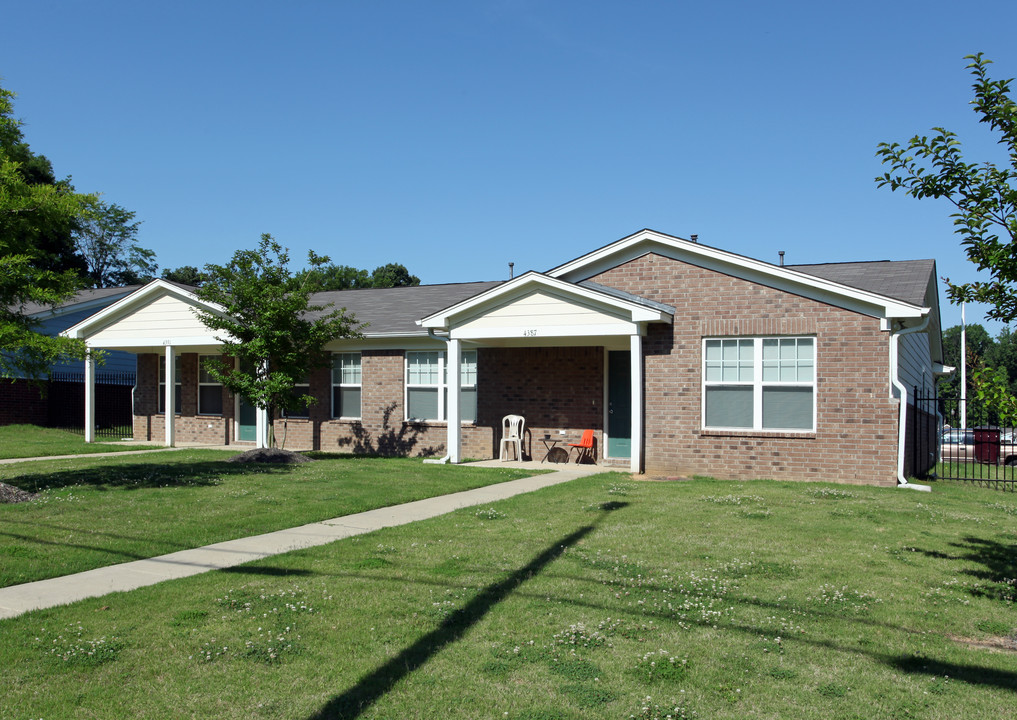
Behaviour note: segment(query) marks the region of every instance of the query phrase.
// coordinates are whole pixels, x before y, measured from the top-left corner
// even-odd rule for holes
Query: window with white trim
[[[446,353],[438,351],[407,351],[406,356],[406,419],[411,420],[432,420],[443,421],[447,419],[447,384]],[[460,377],[460,416],[462,422],[476,422],[477,350],[461,352]]]
[[[175,414],[180,414],[182,405],[181,364],[181,355],[174,355],[175,394],[174,409]],[[165,413],[166,379],[166,358],[164,354],[160,355],[159,376],[158,409],[158,413]]]
[[[703,360],[703,424],[704,428],[790,431],[814,431],[816,402],[815,337],[781,337],[777,338],[744,338],[704,339]]]
[[[218,361],[220,356],[210,355],[199,355],[198,384],[198,415],[221,415],[223,411],[223,401],[222,384],[209,373],[205,363]]]
[[[332,417],[361,419],[362,385],[362,357],[360,352],[353,353],[335,353],[332,357]]]
[[[304,376],[295,383],[290,395],[297,397],[310,395],[310,387],[309,376]],[[281,416],[288,418],[296,418],[300,419],[309,417],[309,403],[305,401],[294,409],[289,411],[283,410]]]

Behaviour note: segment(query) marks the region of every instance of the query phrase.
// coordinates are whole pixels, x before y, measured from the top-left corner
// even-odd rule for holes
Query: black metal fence
[[[924,395],[916,388],[914,396],[919,415],[924,413],[935,415],[938,423],[936,455],[937,460],[933,472],[938,479],[964,481],[1003,491],[1017,492],[1017,429],[1002,425],[997,411],[984,401],[939,398],[933,395]]]
[[[105,439],[125,439],[133,436],[133,416],[132,397],[137,375],[132,372],[97,373],[95,384],[95,437]],[[83,373],[63,373],[50,375],[47,394],[48,416],[47,426],[84,434],[85,428],[85,379]]]

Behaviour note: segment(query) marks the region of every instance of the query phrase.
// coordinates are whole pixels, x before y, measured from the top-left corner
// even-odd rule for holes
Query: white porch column
[[[446,411],[447,421],[447,451],[450,463],[459,463],[461,459],[461,409],[460,405],[461,379],[461,359],[462,355],[461,340],[450,338],[447,343],[446,369],[448,398]]]
[[[256,448],[268,448],[268,410],[256,406]]]
[[[256,406],[256,448],[267,448],[269,444],[268,439],[269,426],[268,421],[268,410]],[[268,370],[267,363],[263,363],[261,366],[260,378],[264,380],[268,374]]]
[[[95,362],[90,349],[86,353],[84,364],[85,380],[85,414],[84,437],[86,443],[92,443],[95,439]]]
[[[643,368],[642,337],[638,332],[630,336],[631,390],[631,437],[630,472],[637,473],[642,472],[643,460],[643,418],[644,414],[643,399]]]
[[[165,415],[165,445],[169,447],[175,447],[175,388],[176,384],[175,371],[175,354],[173,345],[165,345],[165,395],[164,399]]]

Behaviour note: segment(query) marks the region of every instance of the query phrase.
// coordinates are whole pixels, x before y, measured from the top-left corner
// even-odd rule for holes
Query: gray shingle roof
[[[786,268],[856,288],[899,300],[921,307],[926,306],[926,293],[930,280],[935,275],[935,261],[931,259],[919,260],[854,262],[805,265],[788,265]]]
[[[311,304],[322,304],[333,303],[336,308],[344,307],[355,316],[358,322],[370,324],[363,332],[368,336],[396,334],[427,334],[415,321],[500,285],[503,281],[491,281],[437,285],[425,285],[409,287],[336,291],[316,293],[311,296]],[[321,317],[326,311],[309,314],[309,318]]]
[[[658,310],[674,316],[675,311],[674,307],[627,292],[588,280],[584,280],[579,283],[581,286],[631,302]]]
[[[140,289],[143,285],[132,285],[117,287],[84,289],[76,292],[66,301],[57,306],[57,308],[66,308],[70,306],[111,297],[124,296]],[[30,315],[52,309],[50,305],[43,305],[36,303],[26,303],[21,310],[26,314]]]

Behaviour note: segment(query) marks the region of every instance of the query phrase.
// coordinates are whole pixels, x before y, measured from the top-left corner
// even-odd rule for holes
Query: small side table
[[[540,438],[546,449],[545,457],[540,461],[558,464],[568,463],[569,457],[568,451],[563,447],[559,447],[558,444],[566,442],[567,439],[563,437],[557,438],[549,437]]]

